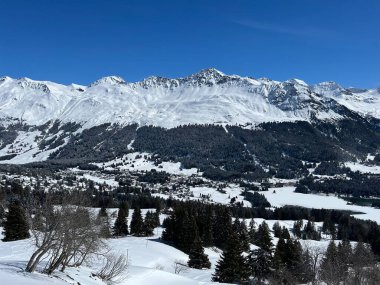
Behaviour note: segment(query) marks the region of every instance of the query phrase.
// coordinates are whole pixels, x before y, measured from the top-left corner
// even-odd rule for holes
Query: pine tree
[[[154,229],[156,226],[155,214],[153,212],[149,211],[148,211],[145,216],[144,223],[144,235],[147,236],[152,236],[153,234]]]
[[[132,215],[130,227],[130,233],[136,236],[143,236],[144,234],[144,224],[140,208],[135,208],[135,209]]]
[[[298,280],[300,279],[299,275],[303,273],[301,271],[302,263],[302,253],[303,255],[302,247],[299,241],[298,240],[288,239],[286,244],[287,254],[286,267],[289,272]]]
[[[314,275],[313,268],[314,264],[313,259],[309,250],[308,249],[302,252],[302,260],[299,267],[298,277],[298,281],[303,284],[304,283],[308,283],[313,281],[315,277]]]
[[[203,245],[207,247],[209,246],[213,246],[213,230],[212,225],[213,213],[211,209],[211,207],[207,207],[206,211],[203,214],[202,221],[204,222],[201,224],[202,228],[202,239]]]
[[[214,245],[220,248],[224,248],[225,244],[230,232],[232,229],[232,222],[231,213],[229,209],[225,208],[217,208],[214,217],[213,225],[213,229]]]
[[[262,284],[262,281],[270,275],[272,270],[271,266],[272,264],[272,256],[270,252],[259,248],[254,250],[250,251],[249,256],[248,254],[247,260],[250,271],[250,276],[255,280],[257,280],[257,284]]]
[[[332,240],[329,244],[326,252],[321,264],[320,269],[320,274],[321,280],[327,283],[328,284],[337,284],[341,281],[339,276],[337,275],[338,255],[337,248],[334,241]]]
[[[189,267],[198,269],[209,268],[211,267],[211,264],[209,260],[207,255],[204,252],[201,239],[200,238],[198,233],[196,233],[196,236],[190,250],[189,254],[189,258],[188,265]]]
[[[231,231],[227,239],[226,245],[222,255],[216,266],[215,272],[212,278],[212,280],[216,282],[231,283],[240,283],[248,279],[249,270],[248,266],[242,254],[241,248],[239,244],[238,236],[235,232]]]
[[[97,218],[98,220],[102,218],[108,217],[108,214],[106,208],[103,206],[102,206],[99,211],[98,214]]]
[[[101,208],[98,214],[97,219],[96,221],[99,226],[100,224],[100,237],[105,238],[111,238],[110,225],[109,217],[107,211],[105,207],[101,207]]]
[[[279,238],[281,236],[282,230],[281,226],[280,226],[279,222],[275,222],[277,223],[274,223],[272,229],[275,237]]]
[[[162,239],[167,242],[174,243],[175,227],[175,219],[173,213],[172,215],[164,219],[163,223],[162,225],[165,229],[162,234]]]
[[[153,212],[154,222],[154,227],[159,227],[161,223],[160,222],[160,210],[158,207],[154,213]]]
[[[198,229],[194,217],[190,218],[187,212],[188,211],[185,211],[182,219],[182,223],[180,224],[178,236],[178,242],[177,244],[178,248],[186,253],[189,253],[191,249],[191,246],[195,238],[198,231]]]
[[[295,221],[293,227],[293,231],[294,235],[298,238],[301,238],[302,233],[303,221],[301,220],[297,220],[299,221]]]
[[[9,205],[8,214],[7,212],[5,216],[4,229],[4,237],[2,240],[5,242],[10,241],[14,241],[29,238],[30,236],[29,231],[29,227],[23,208],[17,203],[13,203]]]
[[[256,227],[256,223],[253,218],[252,218],[250,222],[248,231],[250,243],[254,244],[255,243]]]
[[[127,220],[128,212],[128,208],[125,206],[127,205],[123,203],[119,205],[118,215],[113,228],[113,235],[116,236],[125,236],[129,234],[128,229]]]
[[[338,244],[337,250],[337,254],[338,264],[337,269],[338,273],[342,276],[342,279],[345,279],[347,277],[350,265],[352,264],[353,254],[351,245],[349,241],[345,239],[346,240],[344,240]]]
[[[331,217],[331,213],[327,215],[326,216],[322,226],[322,231],[327,234],[329,234],[331,235],[331,239],[336,239],[336,229],[335,225],[332,220]]]
[[[281,237],[278,241],[275,249],[274,256],[274,264],[276,269],[279,269],[286,266],[287,256],[288,248],[287,250],[287,245],[284,239]]]
[[[271,237],[269,228],[266,222],[264,220],[261,225],[259,225],[258,229],[255,236],[255,245],[259,246],[261,248],[266,251],[271,252],[272,250],[273,245],[272,241],[272,237]]]
[[[240,243],[240,244],[242,251],[248,251],[250,247],[249,244],[249,236],[248,231],[245,224],[245,221],[241,222],[240,221],[238,218],[236,218],[232,226],[232,230],[236,232],[238,236]]]
[[[286,227],[282,227],[281,234],[280,236],[284,239],[288,239],[292,238],[290,236],[290,234],[287,228]]]

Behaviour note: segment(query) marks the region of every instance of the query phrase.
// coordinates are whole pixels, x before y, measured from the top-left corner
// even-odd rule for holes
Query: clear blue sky
[[[214,67],[228,73],[285,80],[291,78],[300,78],[310,83],[328,80],[334,80],[346,86],[371,87],[380,86],[380,0],[246,0],[217,0],[213,1],[183,0],[138,0],[134,1],[122,0],[1,0],[0,11],[0,75],[8,75],[16,78],[24,76],[39,80],[50,80],[67,84],[72,82],[86,84],[106,75],[119,75],[128,81],[136,81],[151,75],[174,77],[184,76],[208,67]]]

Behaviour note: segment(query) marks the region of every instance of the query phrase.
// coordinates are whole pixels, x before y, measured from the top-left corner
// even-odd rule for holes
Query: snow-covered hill
[[[87,128],[104,123],[154,125],[169,128],[186,124],[256,124],[261,122],[310,120],[314,118],[334,120],[342,118],[342,113],[331,107],[337,102],[356,112],[380,118],[380,99],[379,90],[346,89],[335,83],[329,82],[310,86],[300,80],[296,79],[280,82],[264,78],[256,79],[234,75],[227,75],[214,69],[206,69],[185,78],[173,79],[158,77],[150,77],[140,82],[128,83],[121,78],[114,76],[102,78],[94,82],[87,87],[73,84],[67,86],[47,81],[35,81],[27,78],[15,79],[7,77],[0,78],[0,117],[5,125],[20,120],[29,125],[41,125],[48,121],[77,122]]]

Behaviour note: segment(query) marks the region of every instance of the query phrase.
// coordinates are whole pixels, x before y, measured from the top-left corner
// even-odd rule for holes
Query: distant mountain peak
[[[341,108],[335,108],[333,102],[356,112],[379,118],[380,98],[375,88],[365,91],[341,87],[337,82],[323,82],[316,85],[309,85],[298,79],[291,79],[282,82],[264,78],[257,79],[236,75],[228,75],[214,68],[207,68],[188,76],[174,79],[157,76],[152,76],[138,82],[126,83],[121,77],[113,76],[104,77],[94,82],[88,87],[73,84],[63,85],[48,81],[35,81],[28,78],[14,79],[3,76],[0,80],[0,120],[21,118],[31,125],[42,124],[49,120],[58,120],[64,122],[75,122],[85,125],[86,128],[104,123],[155,125],[169,128],[180,125],[191,124],[258,124],[262,122],[308,120],[315,118],[330,120],[336,120],[345,116]]]
[[[208,69],[203,69],[198,72],[191,75],[185,78],[186,79],[192,80],[196,80],[203,83],[214,81],[216,81],[221,78],[227,75],[224,74],[224,73],[214,68],[206,68]]]
[[[0,78],[0,83],[8,80],[12,80],[12,78],[8,76],[3,76],[1,77]]]
[[[17,83],[21,88],[26,89],[31,89],[40,91],[46,93],[50,93],[50,90],[46,83],[41,81],[36,81],[26,77],[22,77],[17,80]]]
[[[208,77],[217,77],[224,76],[226,75],[222,72],[214,68],[205,68],[207,69],[203,69],[198,72],[192,75],[194,75]]]
[[[295,78],[291,78],[293,79],[290,79],[284,82],[288,83],[301,85],[305,86],[309,86],[305,81]]]
[[[102,78],[101,78],[90,84],[89,87],[91,87],[99,85],[110,85],[125,84],[126,82],[122,77],[116,76],[107,76]]]

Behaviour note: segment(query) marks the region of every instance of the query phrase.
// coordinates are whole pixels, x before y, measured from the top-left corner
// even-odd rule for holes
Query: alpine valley
[[[380,89],[345,88],[334,82],[325,82],[309,86],[303,80],[293,79],[281,82],[263,78],[242,77],[235,75],[227,75],[215,69],[206,69],[187,77],[176,79],[150,77],[140,82],[129,83],[116,76],[104,77],[87,86],[72,84],[67,86],[47,81],[35,81],[27,78],[15,79],[4,77],[0,79],[0,159],[3,164],[27,164],[31,166],[53,164],[60,167],[75,166],[109,161],[134,152],[153,154],[154,160],[179,162],[182,169],[197,168],[208,178],[222,180],[241,178],[248,179],[275,177],[282,178],[299,178],[307,172],[307,163],[358,161],[364,161],[378,153],[380,144]]]
[[[309,85],[298,78],[281,82],[268,79],[227,75],[215,69],[207,69],[187,77],[175,79],[151,77],[139,82],[129,83],[116,76],[102,78],[87,86],[72,84],[67,86],[47,81],[35,81],[27,78],[15,79],[4,77],[0,79],[0,267],[0,279],[7,284],[75,284],[98,285],[120,284],[151,285],[185,284],[200,285],[222,283],[249,284],[380,284],[380,156],[380,89],[345,88],[332,81]]]

